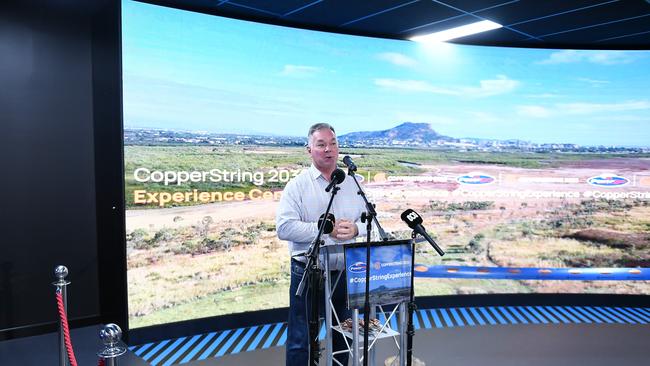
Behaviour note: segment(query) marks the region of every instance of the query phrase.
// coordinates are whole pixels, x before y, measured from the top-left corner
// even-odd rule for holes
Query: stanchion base
[[[375,338],[379,339],[391,337],[395,337],[399,335],[399,333],[387,327],[382,330],[382,332],[380,333],[370,331],[369,336],[369,342],[372,342]],[[352,331],[344,330],[339,326],[333,326],[332,329],[342,334],[348,338],[353,340],[353,335]],[[363,345],[363,341],[362,326],[359,327],[360,332],[360,336],[359,343]]]
[[[385,366],[400,366],[399,363],[399,357],[397,356],[392,356],[388,358],[387,358],[384,363]],[[413,356],[412,357],[412,366],[426,366],[425,362]]]

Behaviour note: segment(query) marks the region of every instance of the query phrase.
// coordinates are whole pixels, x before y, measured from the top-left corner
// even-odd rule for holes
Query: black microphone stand
[[[414,299],[414,277],[415,255],[416,247],[415,249],[417,232],[412,230],[411,239],[412,244],[411,267],[411,277],[410,279],[411,283],[408,306],[407,325],[407,346],[406,348],[407,366],[412,366],[412,360],[413,338],[415,331],[413,323],[413,313],[417,310],[417,306]],[[434,248],[441,256],[445,254],[441,249],[434,245]]]
[[[413,231],[411,235],[412,249],[411,258],[412,256],[411,265],[411,279],[409,299],[408,305],[407,328],[407,343],[406,352],[407,362],[407,366],[412,366],[412,357],[413,339],[414,333],[413,318],[413,314],[417,307],[414,300],[414,278],[415,250],[415,239],[417,234]]]
[[[379,224],[376,218],[377,214],[373,204],[369,202],[365,194],[357,180],[353,169],[349,167],[348,169],[348,173],[353,179],[358,188],[358,194],[362,197],[365,202],[367,211],[361,217],[361,221],[366,223],[366,228],[367,232],[366,239],[366,267],[364,311],[364,327],[363,364],[364,366],[368,366],[369,327],[369,317],[370,311],[369,294],[370,270],[371,266],[370,261],[370,247],[371,237],[372,221],[374,220],[377,226],[380,235],[383,241],[389,240],[386,234]]]
[[[331,191],[331,196],[326,210],[323,216],[324,218],[317,235],[310,245],[310,247],[305,255],[307,262],[303,276],[300,282],[295,296],[302,296],[307,279],[309,279],[310,288],[309,290],[311,307],[308,324],[309,324],[309,338],[310,342],[309,365],[314,366],[318,365],[320,360],[320,345],[318,340],[320,324],[320,314],[319,310],[320,300],[320,292],[323,282],[323,271],[319,265],[319,251],[322,244],[321,236],[322,236],[329,213],[335,196],[340,188],[333,184]]]

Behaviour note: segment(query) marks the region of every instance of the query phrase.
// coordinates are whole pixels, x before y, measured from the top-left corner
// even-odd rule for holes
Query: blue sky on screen
[[[229,133],[249,133],[302,136],[313,122],[331,122],[339,133],[389,129],[405,121],[429,123],[439,133],[454,137],[471,137],[596,145],[650,146],[650,51],[586,51],[502,48],[447,45],[428,48],[414,42],[378,39],[309,31],[245,22],[140,3],[125,0],[123,4],[124,127],[144,127]]]

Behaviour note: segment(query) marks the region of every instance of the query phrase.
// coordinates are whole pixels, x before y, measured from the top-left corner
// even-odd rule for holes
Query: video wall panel
[[[650,262],[650,91],[650,53],[639,51],[593,51],[521,49],[444,45],[428,48],[416,43],[300,30],[221,18],[124,0],[123,9],[124,150],[130,328],[183,320],[288,306],[289,256],[287,244],[276,237],[275,211],[285,183],[311,164],[305,148],[307,129],[315,122],[328,122],[336,128],[342,154],[354,158],[368,196],[376,204],[382,226],[396,238],[409,238],[410,230],[399,218],[408,207],[422,215],[426,227],[448,254],[441,258],[425,241],[416,247],[416,296],[504,293],[581,293],[648,294],[650,287],[646,268]]]

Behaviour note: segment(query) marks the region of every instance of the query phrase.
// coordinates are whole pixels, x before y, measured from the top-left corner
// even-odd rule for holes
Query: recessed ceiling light
[[[433,33],[416,36],[409,38],[412,41],[428,43],[443,42],[462,37],[495,29],[501,28],[503,25],[487,20],[478,22]]]

